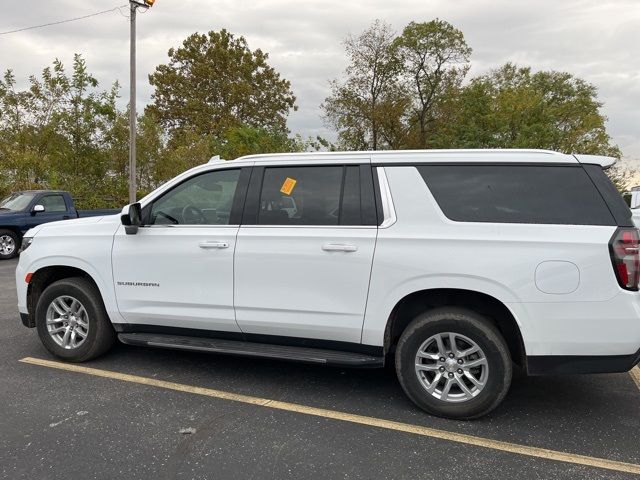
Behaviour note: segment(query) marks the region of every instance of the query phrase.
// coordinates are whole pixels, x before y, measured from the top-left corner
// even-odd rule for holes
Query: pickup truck
[[[83,217],[101,216],[119,213],[121,211],[108,209],[100,210],[76,210],[73,199],[69,193],[64,191],[44,190],[33,190],[12,193],[0,202],[0,260],[10,259],[18,255],[24,233],[30,229],[41,224],[46,223]]]

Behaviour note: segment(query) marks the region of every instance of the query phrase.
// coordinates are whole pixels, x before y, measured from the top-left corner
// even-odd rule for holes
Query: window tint
[[[616,225],[613,217],[602,197],[582,167],[563,166],[485,165],[424,165],[417,167],[444,214],[451,220],[474,222],[594,225]]]
[[[340,221],[340,209],[344,167],[340,166],[321,166],[319,167],[274,167],[265,169],[259,205],[258,224],[269,225],[338,225]]]
[[[619,192],[600,165],[590,164],[584,164],[583,167],[601,194],[613,216],[618,226],[626,226],[633,227],[632,214],[627,204],[621,196]]]
[[[38,203],[44,206],[46,212],[50,213],[55,212],[66,212],[67,210],[66,204],[62,195],[48,195],[43,197],[42,197]]]
[[[210,172],[193,177],[182,183],[164,195],[153,204],[150,216],[150,224],[209,225],[228,225],[234,197],[240,173],[239,169]]]

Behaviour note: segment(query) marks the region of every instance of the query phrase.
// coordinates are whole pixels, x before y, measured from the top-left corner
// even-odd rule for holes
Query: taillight
[[[625,289],[634,291],[638,291],[640,276],[640,237],[638,229],[622,227],[617,229],[610,241],[609,246],[611,258],[616,277],[620,286]]]

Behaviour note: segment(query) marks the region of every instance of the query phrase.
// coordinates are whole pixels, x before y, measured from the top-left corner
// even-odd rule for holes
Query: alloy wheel
[[[9,235],[0,235],[0,255],[7,256],[12,255],[16,248],[16,243],[14,238]]]
[[[444,332],[432,336],[422,343],[417,352],[415,359],[415,372],[422,386],[430,395],[445,402],[456,403],[464,402],[472,399],[480,393],[486,385],[489,372],[489,367],[486,356],[478,344],[466,336],[452,332]]]
[[[46,326],[49,334],[56,344],[66,349],[74,349],[79,347],[86,341],[89,331],[89,320],[87,312],[85,308],[76,298],[66,295],[55,298],[50,304],[47,310],[46,317]]]

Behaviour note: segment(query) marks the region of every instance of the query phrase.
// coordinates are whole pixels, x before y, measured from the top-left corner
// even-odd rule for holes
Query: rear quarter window
[[[531,165],[422,165],[417,168],[444,214],[451,220],[466,222],[590,225],[616,225],[616,221],[600,193],[589,176],[581,166]]]

